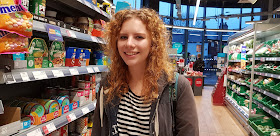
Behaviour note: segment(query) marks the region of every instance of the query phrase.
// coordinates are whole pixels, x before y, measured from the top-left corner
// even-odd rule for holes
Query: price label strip
[[[72,113],[66,116],[66,117],[68,121],[68,122],[72,122],[72,121],[76,120],[76,117],[74,113]]]
[[[43,136],[42,132],[41,132],[40,128],[37,129],[29,133],[27,133],[27,136]]]
[[[87,107],[83,108],[82,109],[83,115],[84,115],[90,112],[89,108]]]
[[[87,67],[88,74],[89,73],[94,73],[94,71],[91,67]]]
[[[6,83],[9,84],[11,84],[16,82],[12,73],[8,73],[6,74],[5,75]]]
[[[45,134],[48,134],[56,130],[56,128],[53,122],[43,127],[43,130]]]
[[[73,75],[79,75],[79,73],[77,69],[73,68],[74,69],[69,69],[69,70],[72,76]]]
[[[48,78],[45,72],[43,71],[34,71],[32,72],[35,79],[38,80],[47,79]]]
[[[64,73],[60,70],[52,70],[52,72],[55,78],[56,77],[64,77]]]
[[[21,77],[23,81],[30,81],[30,79],[27,72],[20,72]]]
[[[98,67],[94,67],[94,71],[96,72],[100,72],[99,68]]]

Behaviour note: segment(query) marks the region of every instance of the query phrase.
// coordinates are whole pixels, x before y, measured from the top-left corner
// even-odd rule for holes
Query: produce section
[[[279,82],[280,76],[278,75],[280,70],[278,62],[279,60],[280,38],[279,36],[280,24],[272,24],[267,21],[265,21],[260,24],[256,23],[242,35],[238,34],[232,36],[229,41],[228,75],[227,90],[228,98],[233,98],[238,106],[244,106],[248,108],[248,118],[245,122],[245,129],[254,135],[267,136],[280,134],[279,106],[280,97],[279,88],[280,83]],[[239,110],[235,110],[235,117],[239,120],[243,120],[244,124],[244,118],[241,118],[236,112],[243,112]],[[232,103],[227,102],[227,105],[231,105]],[[230,109],[235,106],[229,106]]]

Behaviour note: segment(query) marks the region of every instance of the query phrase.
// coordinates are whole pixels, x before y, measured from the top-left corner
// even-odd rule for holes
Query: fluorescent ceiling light
[[[198,36],[202,36],[199,34],[191,34],[189,35]]]
[[[205,36],[220,36],[218,35],[210,35],[206,34]]]
[[[261,23],[263,23],[264,20],[260,20],[262,21],[247,21],[244,23],[248,24]]]
[[[194,27],[195,26],[198,12],[199,6],[200,4],[200,0],[197,0],[196,5],[195,13],[193,23]]]
[[[191,30],[204,31],[204,29],[202,28],[188,27],[179,26],[165,25],[165,27],[170,28],[182,29]],[[240,32],[240,30],[234,30],[220,29],[205,29],[205,31],[218,32]]]
[[[220,29],[206,29],[206,31],[219,32],[241,32],[238,30],[234,30]]]

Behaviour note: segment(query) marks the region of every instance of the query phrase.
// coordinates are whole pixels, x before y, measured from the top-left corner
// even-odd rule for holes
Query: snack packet
[[[0,31],[0,54],[12,54],[20,52],[23,53],[27,53],[28,51],[28,39],[27,37],[23,37],[16,34],[3,31]]]
[[[0,30],[7,31],[12,33],[16,33],[22,36],[30,37],[32,36],[33,20],[33,15],[26,10],[21,4],[21,0],[0,0]]]

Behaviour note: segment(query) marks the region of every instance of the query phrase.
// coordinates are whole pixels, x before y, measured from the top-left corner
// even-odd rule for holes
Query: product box
[[[46,7],[46,0],[32,0],[30,3],[29,7],[30,6],[29,10],[30,8],[30,12],[31,12],[37,15],[45,17]]]
[[[49,67],[61,67],[65,66],[65,56],[66,52],[65,51],[65,47],[63,43],[64,42],[54,41],[51,45],[50,49],[49,50]]]
[[[22,69],[27,68],[27,60],[14,60],[14,68],[17,69]]]
[[[84,52],[85,54],[86,66],[89,66],[90,58],[91,51],[89,49],[85,49]]]
[[[27,60],[27,68],[47,68],[48,66],[48,49],[46,43],[43,39],[39,38],[33,38],[29,46],[29,53],[26,58]]]
[[[75,47],[66,47],[66,53],[65,66],[71,67],[75,66],[75,62],[76,52],[77,48]]]
[[[4,114],[0,114],[0,129],[1,131],[0,136],[4,136],[11,135],[17,132],[21,129],[21,121],[20,123],[21,115],[21,108],[17,107],[5,107]]]
[[[78,48],[76,52],[75,61],[75,66],[85,66],[86,64],[86,60],[84,59],[85,55],[84,50],[83,48]]]

